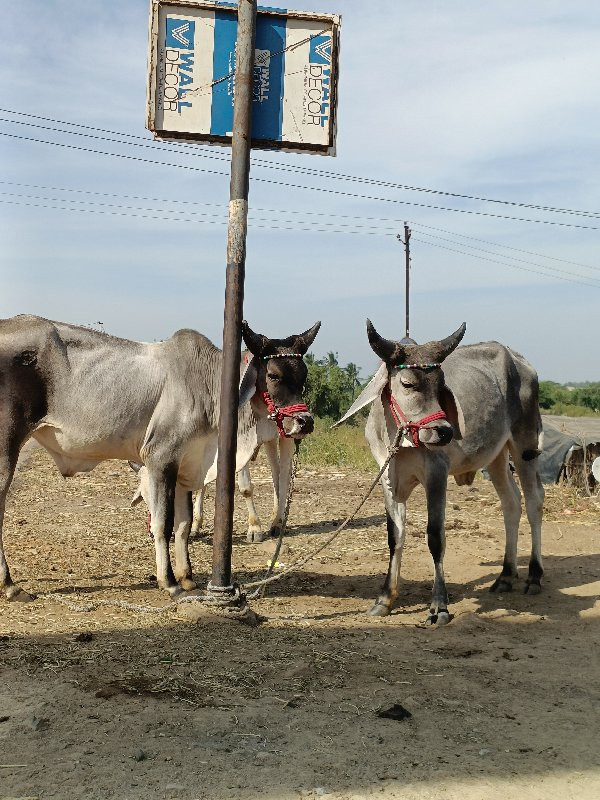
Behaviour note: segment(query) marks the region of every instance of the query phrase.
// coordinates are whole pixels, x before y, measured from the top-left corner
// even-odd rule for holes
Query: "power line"
[[[600,212],[557,207],[528,203],[524,203],[423,187],[409,185],[308,167],[288,164],[282,162],[270,161],[252,157],[252,163],[257,166],[316,177],[360,183],[391,189],[426,193],[479,202],[483,202],[552,213],[580,216],[595,219],[600,218]],[[163,143],[157,146],[149,144],[146,138],[133,134],[115,131],[8,109],[0,108],[0,112],[83,129],[130,139],[130,142],[117,142],[121,144],[130,144],[134,146],[142,146],[156,150],[178,153],[190,151],[190,155],[206,157],[214,160],[229,161],[229,156],[216,154],[210,148],[182,143]],[[10,123],[28,125],[39,128],[45,127],[14,120],[3,120]],[[76,132],[45,128],[51,131],[75,135],[87,135]],[[91,138],[98,138],[113,142],[117,140],[88,135]]]
[[[328,188],[321,186],[311,186],[291,183],[253,176],[251,176],[251,181],[289,188],[321,192],[332,195],[356,199],[390,203],[422,208],[512,221],[588,230],[600,230],[600,227],[548,220],[516,217],[466,209],[460,209],[400,200],[395,198],[388,198],[366,195]],[[187,165],[142,158],[128,154],[108,152],[61,142],[54,142],[0,131],[0,136],[21,140],[44,144],[85,152],[149,164],[193,171],[222,176],[228,176],[229,172],[222,172],[215,170]]]
[[[226,225],[227,220],[225,215],[198,212],[166,211],[105,203],[96,204],[90,201],[74,201],[3,193],[31,200],[42,200],[46,202],[23,202],[19,200],[7,200],[0,198],[0,203],[12,205],[41,208],[54,210],[146,219],[174,222]],[[360,230],[355,226],[346,226],[346,230],[336,229],[328,223],[312,223],[301,222],[305,227],[299,226],[297,222],[279,218],[278,220],[250,220],[250,227],[269,230],[275,229],[291,231],[362,235],[395,236],[395,231],[386,232],[378,229],[370,229],[364,226]],[[550,273],[484,257],[417,238],[417,241],[447,250],[505,266],[572,283],[600,288],[600,283],[591,283],[583,276],[549,267],[542,267],[553,271]],[[75,208],[52,204],[56,202],[78,204]],[[192,219],[180,215],[190,213],[202,219]],[[572,275],[579,280],[563,276]],[[82,207],[85,204],[92,208]],[[168,214],[180,216],[164,216]],[[317,225],[329,226],[324,228]]]
[[[111,211],[107,209],[89,208],[66,208],[62,206],[0,199],[1,204],[23,206],[70,212],[79,212],[91,214],[101,214],[114,216],[139,218],[170,222],[177,222],[205,224],[227,225],[227,219],[219,220],[198,220],[180,217],[168,217],[162,216],[157,213],[134,213],[130,211]],[[308,228],[302,227],[281,225],[271,221],[263,224],[250,220],[250,227],[269,230],[275,229],[289,231],[365,235],[392,236],[396,233],[387,233],[379,231],[333,230],[329,230],[313,226]],[[142,211],[156,211],[153,209],[138,209]],[[49,202],[59,202],[63,201],[54,201],[50,198]]]
[[[496,243],[491,241],[441,228],[420,223],[412,223],[412,226],[419,228],[424,228],[444,233],[461,238],[479,242],[496,247],[500,247],[514,251],[547,259],[595,270],[599,269],[599,267],[580,262],[570,260],[538,253],[533,251],[503,244]]]
[[[0,196],[18,197],[26,199],[37,200],[83,205],[90,205],[94,207],[105,207],[148,212],[156,211],[156,209],[102,202],[98,203],[90,200],[73,200],[66,198],[55,198],[11,192],[0,192]],[[390,236],[396,234],[394,229],[389,230],[379,229],[372,226],[358,224],[319,222],[324,232],[331,228],[351,228],[350,232],[366,232]],[[228,216],[228,206],[221,204],[207,204],[221,209],[221,214],[186,210],[160,209],[160,212],[175,215],[186,215],[196,217],[217,217],[226,221]],[[283,214],[290,213],[282,210],[266,209],[255,208],[253,212],[266,213],[274,213],[278,215],[273,221],[285,222],[291,224],[304,224],[310,226],[298,230],[312,230],[316,224],[302,220],[292,220],[282,219]],[[333,230],[332,232],[344,233],[349,231],[343,230]],[[193,222],[197,220],[188,219],[183,221]],[[154,198],[153,202],[162,202]]]
[[[488,255],[497,256],[508,258],[513,261],[538,267],[555,272],[586,279],[597,280],[591,276],[585,276],[578,273],[567,270],[561,269],[547,265],[535,263],[515,256],[506,256],[502,253],[499,253],[475,246],[467,244],[462,244],[452,239],[422,232],[421,235],[444,242],[461,246],[469,250],[473,250],[477,253],[483,253]]]
[[[590,283],[589,280],[576,280],[558,275],[550,275],[542,271],[520,266],[513,264],[482,256],[448,247],[438,243],[431,242],[417,238],[416,240],[427,245],[443,249],[447,251],[469,256],[480,260],[498,264],[509,267],[513,269],[518,269],[540,275],[545,277],[549,277],[566,282],[579,284],[595,288],[600,288],[600,283]]]
[[[68,192],[88,196],[126,200],[132,200],[163,204],[161,211],[180,214],[198,214],[192,211],[177,211],[165,209],[165,204],[219,208],[226,214],[229,207],[223,203],[203,203],[196,201],[111,193],[65,187],[48,186],[0,180],[0,185],[22,188],[41,190],[45,192]],[[397,219],[328,214],[328,219],[350,220],[352,224],[339,222],[319,223],[329,228],[339,228],[368,229],[372,233],[379,232],[383,235],[393,235],[401,221]],[[442,232],[452,236],[487,244],[493,247],[506,249],[531,255],[536,257],[578,266],[592,270],[600,270],[599,267],[550,256],[497,243],[440,228],[419,223],[410,223],[417,228],[425,228]],[[302,216],[324,216],[324,211],[281,209],[254,207],[249,213],[274,214],[276,220],[281,220],[281,215]],[[55,199],[9,192],[0,192],[0,195],[7,195],[32,199]],[[390,226],[387,230],[371,225],[364,225],[368,222],[384,223]],[[423,232],[427,236],[455,244],[453,240]],[[504,255],[467,245],[463,246],[493,255]],[[542,266],[526,260],[510,257],[516,260],[534,266]],[[91,201],[74,201],[58,198],[59,202],[80,202],[85,203]],[[566,273],[585,278],[580,273]],[[288,222],[297,224],[297,220],[284,220]],[[118,208],[128,208],[119,204]],[[553,269],[549,265],[546,269]]]

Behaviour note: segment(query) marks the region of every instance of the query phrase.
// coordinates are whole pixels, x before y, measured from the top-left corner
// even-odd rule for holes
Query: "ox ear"
[[[247,404],[255,393],[256,392],[257,370],[255,358],[252,358],[247,364],[241,379],[239,390],[239,408],[241,408]]]
[[[459,440],[463,438],[465,431],[465,422],[463,412],[461,406],[453,393],[446,384],[442,390],[440,396],[440,404],[442,409],[445,413],[448,421],[452,426],[454,434],[454,439]]]
[[[381,394],[389,379],[387,366],[384,361],[380,366],[378,370],[373,377],[341,419],[332,426],[333,429],[347,420],[361,409],[376,400]]]
[[[294,348],[298,350],[303,355],[307,352],[316,337],[321,325],[321,321],[317,321],[313,327],[302,333],[297,336]]]
[[[255,333],[248,325],[247,321],[243,320],[241,332],[242,332],[242,337],[249,351],[256,356],[260,356],[269,340],[264,335]]]

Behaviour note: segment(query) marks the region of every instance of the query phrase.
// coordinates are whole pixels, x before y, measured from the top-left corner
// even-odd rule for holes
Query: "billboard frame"
[[[198,133],[170,130],[156,126],[158,88],[157,71],[159,42],[159,17],[161,10],[171,7],[185,7],[221,11],[231,11],[232,15],[237,15],[237,4],[220,2],[216,0],[150,0],[146,126],[156,140],[170,142],[178,142],[214,144],[231,147],[231,136],[224,136],[208,133]],[[317,13],[289,10],[278,8],[258,8],[258,16],[270,16],[294,20],[322,22],[332,30],[332,56],[331,63],[329,121],[328,140],[326,144],[305,143],[293,141],[251,138],[251,149],[273,150],[296,153],[335,156],[336,150],[338,90],[341,16],[334,14]]]

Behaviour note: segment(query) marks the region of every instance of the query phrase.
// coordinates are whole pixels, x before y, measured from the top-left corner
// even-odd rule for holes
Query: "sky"
[[[494,0],[406,0],[298,2],[291,8],[342,14],[337,155],[328,157],[256,151],[255,156],[280,168],[252,167],[244,313],[252,328],[275,338],[301,332],[320,319],[323,326],[311,350],[319,357],[333,350],[341,363],[355,362],[367,378],[378,364],[366,338],[365,321],[368,316],[383,336],[399,340],[404,334],[404,250],[396,237],[406,220],[411,228],[411,337],[421,342],[446,336],[467,321],[466,343],[495,339],[525,354],[543,379],[570,382],[600,379],[600,197],[600,96],[598,92],[600,5],[584,0]],[[196,328],[220,345],[222,335],[229,177],[226,148],[199,148],[184,156],[166,144],[155,145],[145,126],[148,23],[147,0],[23,0],[3,6],[3,29],[10,31],[0,52],[0,135],[0,163],[0,317],[26,312],[78,324],[98,326],[115,335],[147,341],[165,338],[181,327]],[[282,171],[288,165],[423,189],[417,191],[325,176],[312,178]],[[164,152],[120,144],[93,127],[141,137]],[[94,153],[91,149],[145,158],[147,162]],[[83,150],[32,142],[32,138],[75,145]],[[150,160],[194,166],[194,171],[153,164]],[[45,122],[25,114],[73,123],[87,128]],[[523,206],[567,209],[563,214]],[[51,132],[23,122],[59,129]]]

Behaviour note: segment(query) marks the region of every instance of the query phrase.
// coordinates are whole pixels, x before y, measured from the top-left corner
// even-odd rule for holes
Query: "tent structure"
[[[600,457],[600,417],[575,417],[542,415],[544,434],[544,449],[539,458],[539,471],[543,483],[557,483],[561,480],[586,489],[593,489],[597,482],[592,473],[592,464],[596,458]]]

